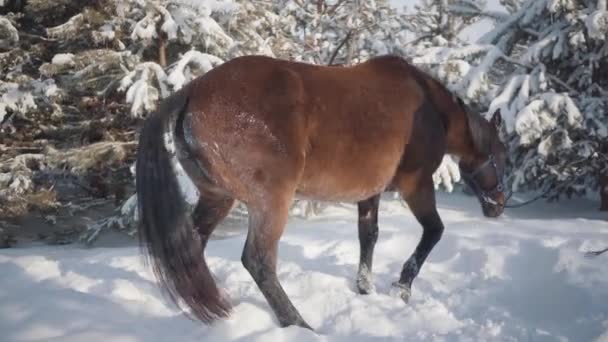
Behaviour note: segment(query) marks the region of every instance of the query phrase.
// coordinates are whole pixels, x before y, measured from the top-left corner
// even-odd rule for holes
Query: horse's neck
[[[449,116],[450,122],[448,127],[447,138],[447,153],[458,156],[462,160],[469,160],[474,158],[477,152],[474,146],[473,140],[469,129],[468,120],[464,111],[458,110],[452,110]]]
[[[416,79],[422,87],[435,105],[435,108],[443,114],[443,119],[449,121],[446,123],[447,131],[447,140],[446,152],[457,156],[461,159],[468,160],[474,158],[477,152],[474,146],[469,128],[467,115],[464,110],[458,110],[459,105],[456,101],[454,94],[438,81],[427,74],[422,72],[418,68],[413,68]]]

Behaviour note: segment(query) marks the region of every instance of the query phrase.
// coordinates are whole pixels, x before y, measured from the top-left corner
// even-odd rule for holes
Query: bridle
[[[462,177],[465,182],[484,203],[494,205],[498,205],[498,203],[492,199],[496,194],[504,191],[504,186],[502,178],[499,175],[499,171],[493,154],[490,154],[485,162],[480,165],[470,173],[463,170],[462,167],[459,166]],[[479,184],[476,179],[477,176],[488,167],[492,167],[494,171],[497,181],[496,186],[490,190],[484,190]]]

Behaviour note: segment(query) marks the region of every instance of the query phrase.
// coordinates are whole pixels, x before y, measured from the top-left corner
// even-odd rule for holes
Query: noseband
[[[490,154],[487,160],[470,173],[463,171],[461,167],[460,170],[461,174],[465,182],[475,193],[478,197],[479,196],[486,204],[497,205],[499,204],[493,200],[493,196],[504,191],[504,187],[502,179],[499,175],[497,164],[496,164],[494,155]],[[480,186],[476,180],[476,176],[488,167],[492,167],[494,171],[497,180],[497,184],[493,189],[489,190],[485,190]]]

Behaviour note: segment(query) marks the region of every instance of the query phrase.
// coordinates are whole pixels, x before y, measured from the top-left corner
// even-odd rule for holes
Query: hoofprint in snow
[[[280,243],[279,276],[286,291],[316,332],[294,327],[281,329],[261,293],[241,264],[240,257],[245,237],[245,227],[223,227],[207,248],[208,260],[219,284],[229,295],[234,306],[232,316],[208,326],[191,320],[164,300],[149,269],[145,266],[134,242],[108,245],[85,249],[78,246],[17,248],[0,250],[0,328],[2,341],[367,341],[389,340],[410,341],[489,341],[608,341],[608,254],[592,258],[584,256],[586,251],[608,247],[608,216],[595,211],[595,203],[567,202],[552,205],[539,204],[508,212],[498,220],[482,218],[476,199],[462,195],[440,195],[439,209],[446,226],[444,237],[433,251],[415,283],[409,305],[389,295],[391,283],[397,279],[403,263],[413,250],[422,230],[400,201],[387,198],[381,202],[380,234],[374,258],[373,277],[375,292],[366,296],[355,293],[358,248],[355,205],[333,205],[324,211],[323,215],[306,220],[293,217]]]

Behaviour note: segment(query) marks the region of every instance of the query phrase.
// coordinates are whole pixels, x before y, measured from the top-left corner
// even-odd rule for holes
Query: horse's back
[[[398,61],[371,61],[352,67],[324,67],[257,56],[237,58],[217,67],[194,83],[190,110],[194,113],[193,127],[197,136],[208,143],[206,155],[214,154],[217,172],[235,191],[242,192],[250,184],[263,183],[277,187],[294,186],[296,191],[303,196],[331,200],[359,200],[383,190],[393,177],[411,133],[413,115],[423,97],[415,82],[397,74],[405,71]]]

